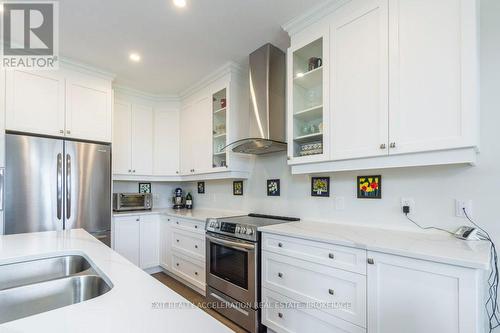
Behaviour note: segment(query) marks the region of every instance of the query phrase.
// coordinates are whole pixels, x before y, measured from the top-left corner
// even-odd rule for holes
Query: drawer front
[[[366,327],[366,276],[301,260],[263,251],[262,260],[262,286],[299,301],[308,302],[316,302],[325,304],[322,311],[362,327]]]
[[[308,308],[301,306],[293,306],[296,302],[280,294],[264,288],[262,290],[262,299],[264,306],[262,313],[262,321],[264,325],[278,333],[301,333],[305,332],[324,333],[366,333],[365,329],[329,315],[313,308]]]
[[[342,246],[319,242],[305,240],[297,238],[263,233],[263,250],[290,256],[294,258],[298,258],[332,267],[338,268],[361,274],[366,274],[366,250]]]
[[[182,219],[183,218],[171,217],[166,218],[172,223],[172,227],[182,230],[195,232],[201,234],[205,234],[205,222],[200,221],[196,220]]]
[[[176,229],[172,229],[171,234],[171,246],[173,250],[180,252],[192,257],[197,260],[204,261],[205,259],[205,237],[196,233],[188,232]]]
[[[190,260],[181,254],[174,251],[172,253],[172,272],[188,282],[201,289],[205,291],[205,268],[203,262],[198,262],[194,260]]]

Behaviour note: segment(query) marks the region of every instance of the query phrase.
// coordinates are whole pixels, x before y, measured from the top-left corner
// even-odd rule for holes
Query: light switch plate
[[[464,218],[466,217],[463,210],[465,208],[466,211],[469,216],[472,216],[472,201],[470,200],[463,200],[455,199],[455,216]]]
[[[416,212],[415,202],[413,198],[407,197],[402,197],[401,200],[401,212],[404,206],[409,206],[410,208],[410,214],[415,214]]]

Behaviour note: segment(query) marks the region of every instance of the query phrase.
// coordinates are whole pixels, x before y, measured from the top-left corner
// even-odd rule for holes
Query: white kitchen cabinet
[[[113,174],[128,174],[132,171],[131,160],[131,141],[132,111],[130,103],[116,100],[114,105],[113,130]]]
[[[307,20],[297,19],[285,26],[291,37],[291,45],[288,51],[288,124],[289,148],[289,163],[294,174],[447,164],[474,164],[477,160],[479,124],[478,37],[478,0],[417,1],[413,0],[353,0],[342,2],[333,2],[319,11],[310,13]],[[297,85],[310,89],[312,74],[317,72],[316,79],[320,78],[319,71],[297,72],[296,63],[300,57],[307,59],[318,55],[303,50],[311,49],[319,35],[323,43],[323,64],[322,72],[324,83],[322,108],[309,105],[309,109],[301,109],[300,104],[309,94],[302,94]],[[301,157],[301,146],[297,146],[297,140],[309,139],[315,134],[307,134],[310,129],[302,124],[313,120],[322,114],[324,149],[329,143],[330,151],[318,156]],[[303,128],[303,137],[296,137]]]
[[[333,160],[388,155],[388,119],[389,115],[388,104],[388,7],[387,0],[357,0],[342,7],[333,15],[330,30],[330,44],[332,62],[330,75],[332,87],[330,91],[331,119],[331,155]]]
[[[10,70],[6,72],[6,129],[16,131],[57,136],[61,136],[65,134],[65,79],[61,72],[57,71],[32,71]]]
[[[479,309],[484,307],[478,302],[477,286],[484,282],[477,270],[386,254],[375,252],[368,252],[368,258],[373,260],[373,264],[368,265],[368,277],[367,282],[368,298],[368,332],[373,333],[410,333],[433,332],[447,333],[468,332],[483,332],[483,326]]]
[[[171,239],[170,230],[171,218],[166,216],[161,216],[160,225],[160,266],[167,270],[171,270],[171,245],[170,241]]]
[[[140,266],[142,269],[146,269],[155,267],[159,266],[160,262],[159,252],[160,250],[160,220],[159,216],[155,215],[144,215],[140,217]]]
[[[135,104],[132,104],[131,139],[131,150],[132,172],[135,175],[152,175],[153,173],[153,107]]]
[[[153,175],[153,109],[148,106],[133,104],[125,101],[115,100],[113,130],[113,174],[145,176],[144,175]]]
[[[113,220],[113,238],[114,250],[136,265],[140,266],[140,217],[138,216],[128,216],[126,217],[115,217]]]
[[[110,82],[106,80],[80,75],[71,75],[66,80],[66,136],[71,138],[82,139],[105,142],[111,142],[112,138],[112,95]]]
[[[111,104],[112,96],[111,79],[94,76],[65,68],[55,71],[31,71],[13,70],[7,72],[6,83],[6,129],[10,130],[44,135],[63,136],[71,138],[105,142],[111,142],[112,114],[112,108]]]
[[[194,104],[188,104],[181,109],[180,116],[180,170],[182,175],[193,174],[195,157],[194,154],[194,137],[195,135],[192,130],[192,125],[194,120],[195,108]]]
[[[160,176],[165,175],[167,176],[179,174],[179,109],[155,109],[154,114],[154,143],[153,166],[153,174]]]
[[[113,242],[114,250],[122,255],[140,268],[145,269],[153,268],[160,265],[160,219],[159,215],[151,214],[144,214],[142,215],[133,215],[113,218]]]

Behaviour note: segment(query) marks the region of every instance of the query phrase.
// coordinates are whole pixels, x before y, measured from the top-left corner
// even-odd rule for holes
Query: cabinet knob
[[[283,314],[280,312],[279,314],[278,312],[278,317],[281,318],[283,318]]]
[[[368,264],[374,264],[374,259],[372,258],[368,258],[367,261]]]
[[[380,149],[384,150],[385,148],[386,150],[386,144],[382,143],[384,144],[380,144]]]
[[[291,160],[291,157],[289,156],[287,156],[287,160]]]
[[[283,278],[283,273],[279,272],[278,275],[279,278]]]
[[[334,290],[333,289],[329,289],[328,291],[330,295],[334,295]]]
[[[331,259],[334,259],[334,254],[333,253],[329,253],[328,257]]]
[[[179,239],[177,239],[176,242],[179,242]]]
[[[131,171],[134,173],[137,171],[135,169]]]
[[[283,245],[280,241],[278,244],[278,248],[279,246],[280,248],[284,246]]]
[[[195,272],[196,277],[198,274],[198,272]]]
[[[136,221],[140,221],[140,218],[137,218]]]
[[[176,263],[176,266],[179,266],[179,263]]]
[[[397,143],[394,142],[390,143],[390,148],[396,148],[396,144]]]
[[[179,174],[179,171],[176,171],[176,174]]]
[[[197,227],[199,226],[195,225],[195,229],[199,228]]]
[[[66,132],[68,135],[72,133],[70,132],[72,131],[68,130]]]
[[[130,169],[127,171],[130,173],[133,171]]]
[[[195,248],[198,249],[198,245],[195,245]]]
[[[61,134],[64,134],[64,130],[60,129],[62,130],[59,130],[60,135]]]
[[[177,220],[176,222],[177,226],[179,223]]]

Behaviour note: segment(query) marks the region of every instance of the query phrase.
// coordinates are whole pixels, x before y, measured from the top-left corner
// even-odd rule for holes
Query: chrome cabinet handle
[[[60,129],[62,130],[59,130],[60,135],[61,134],[64,134],[64,130]]]
[[[60,152],[57,156],[57,219],[61,220],[62,216],[62,198],[63,184],[62,186],[63,181],[62,162],[62,155]]]
[[[71,176],[72,171],[71,168],[71,157],[68,153],[66,156],[66,218],[69,219],[71,218],[71,189],[72,191]]]
[[[329,253],[329,255],[328,255],[330,259],[334,259],[334,254],[333,253]]]
[[[396,144],[397,143],[394,142],[390,143],[390,148],[396,148]]]
[[[328,291],[330,295],[334,295],[334,290],[333,289],[329,289]]]
[[[374,262],[374,259],[372,258],[368,258],[367,261],[368,264],[372,264],[373,266]]]
[[[279,278],[283,278],[283,273],[279,272],[278,275]]]
[[[386,150],[386,144],[380,144],[380,149],[384,150],[385,148]]]

